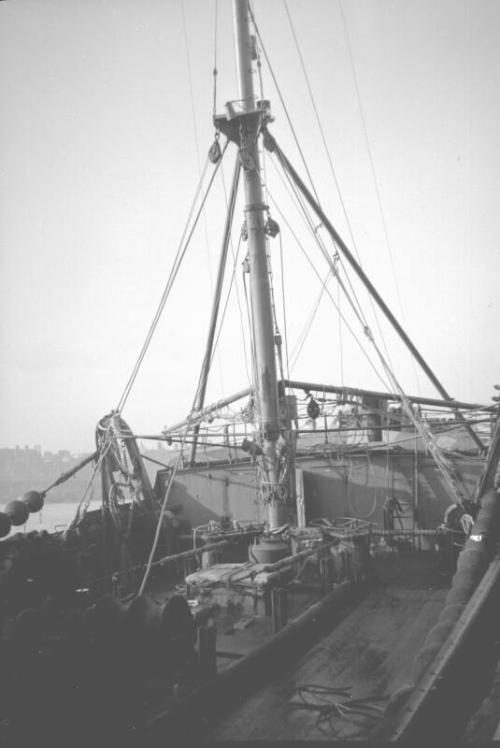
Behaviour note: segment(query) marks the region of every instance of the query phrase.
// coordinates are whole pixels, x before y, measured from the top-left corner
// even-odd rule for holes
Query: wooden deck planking
[[[290,708],[289,700],[298,701],[297,686],[305,684],[318,684],[331,687],[352,686],[352,698],[360,698],[372,695],[380,698],[396,690],[404,681],[412,661],[428,630],[439,614],[447,589],[417,588],[410,589],[394,586],[374,591],[329,634],[295,663],[277,680],[259,689],[213,729],[209,737],[216,740],[274,740],[307,740],[363,738],[369,733],[373,720],[361,720],[354,724],[338,716],[326,730],[317,726],[317,712]]]

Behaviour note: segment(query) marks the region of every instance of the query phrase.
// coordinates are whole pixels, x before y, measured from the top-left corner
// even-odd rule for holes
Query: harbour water
[[[45,530],[49,531],[65,529],[69,524],[75,515],[78,506],[78,502],[47,502],[40,512],[30,514],[28,520],[25,525],[18,527],[12,529],[10,534],[17,532],[28,533],[28,532]],[[5,506],[0,504],[0,511],[5,511]]]

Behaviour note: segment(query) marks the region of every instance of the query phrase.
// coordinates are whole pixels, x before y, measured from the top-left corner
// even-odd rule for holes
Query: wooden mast
[[[286,505],[280,500],[279,461],[276,444],[280,433],[274,332],[266,241],[266,209],[261,182],[258,143],[260,117],[251,115],[258,112],[253,83],[253,40],[249,29],[248,0],[233,0],[235,38],[240,100],[236,104],[242,116],[239,125],[239,141],[240,157],[243,168],[246,206],[245,211],[248,236],[248,254],[250,273],[250,292],[255,360],[255,390],[257,395],[259,422],[261,433],[265,479],[261,485],[262,498],[268,505],[268,516],[270,529],[275,529],[286,521]]]

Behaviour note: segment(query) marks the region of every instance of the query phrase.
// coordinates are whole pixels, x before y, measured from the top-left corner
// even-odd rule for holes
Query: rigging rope
[[[327,157],[337,192],[350,234],[357,253],[357,249],[355,245],[352,227],[349,219],[337,176],[321,122],[307,71],[291,15],[288,6],[287,0],[283,0],[283,3],[289,23],[301,65],[302,70],[315,116],[318,126],[323,144]]]
[[[363,328],[365,334],[376,352],[390,382],[394,390],[400,399],[403,409],[424,441],[436,464],[451,490],[454,497],[458,497],[460,503],[469,498],[464,485],[456,473],[453,467],[445,457],[441,449],[437,443],[431,431],[414,410],[411,402],[404,392],[393,371],[384,357],[374,338],[373,334],[369,327],[363,323],[363,319],[359,316],[356,308],[350,297],[346,288],[341,279],[337,277],[339,283],[354,312]],[[335,272],[333,265],[331,270]]]
[[[101,453],[95,463],[91,476],[81,499],[78,505],[74,516],[70,523],[63,533],[63,537],[78,524],[86,512],[92,498],[92,488],[95,477],[101,465],[103,460],[111,446],[111,442],[109,442],[105,449]],[[87,496],[89,497],[87,501]]]
[[[356,95],[362,126],[367,153],[371,172],[386,245],[388,252],[401,315],[406,327],[406,321],[395,266],[392,249],[385,212],[383,207],[379,185],[376,175],[374,163],[365,116],[361,101],[361,96],[359,84],[350,37],[348,32],[347,23],[343,7],[342,0],[338,0],[341,18],[347,44],[348,52]],[[420,394],[420,386],[417,369],[413,357],[411,357],[412,365],[416,381],[417,390]]]
[[[365,332],[374,346],[385,369],[401,401],[403,409],[414,425],[416,429],[424,441],[435,462],[451,490],[454,497],[457,497],[460,503],[469,498],[466,488],[451,464],[444,455],[441,449],[437,443],[431,431],[414,410],[411,402],[404,392],[393,372],[391,371],[380,350],[376,344],[370,331],[366,330]]]
[[[286,310],[285,290],[284,275],[284,259],[282,235],[280,230],[279,237],[280,259],[281,286],[283,319],[284,331],[285,349],[285,353],[287,376],[288,380],[290,377],[289,351],[288,340],[287,315]]]
[[[329,264],[355,315],[358,319],[366,336],[372,344],[386,375],[400,398],[403,408],[424,440],[438,467],[452,491],[453,495],[458,497],[460,502],[467,498],[467,493],[461,481],[452,467],[444,457],[431,432],[414,412],[410,402],[377,344],[369,327],[359,307],[359,303],[355,304],[341,278],[338,270],[328,253],[324,252],[325,258]],[[290,180],[287,167],[285,173]]]
[[[308,228],[310,229],[314,239],[322,250],[327,251],[322,244],[322,239],[317,235],[317,231],[313,227],[310,217],[305,210],[298,194],[290,180],[288,185],[284,180],[280,172],[276,170],[274,162],[270,160],[283,185],[291,198],[295,199],[302,211],[302,217]],[[284,316],[285,314],[284,274],[283,263],[282,239],[280,231],[280,257],[281,265],[282,287]],[[286,315],[285,318],[285,335],[286,345],[287,367],[290,368],[288,352],[288,345],[286,323]],[[266,193],[278,210],[283,218],[283,214],[270,194],[266,185]],[[299,355],[295,355],[292,367],[294,367]],[[325,280],[322,284],[322,289],[320,293],[320,299],[324,289]],[[339,316],[339,326],[341,326],[341,319]],[[289,222],[286,222],[288,227],[290,228]],[[296,237],[294,236],[297,242],[301,246]],[[297,341],[295,348],[299,345]],[[305,255],[305,250],[301,247],[304,253]]]
[[[247,273],[244,266],[242,271],[243,275],[243,283],[247,318],[249,327],[252,331],[250,342],[251,348],[251,358],[254,390],[256,389],[254,385],[258,382],[257,375],[257,361],[255,345],[255,338],[249,298],[246,280]],[[254,399],[254,403],[258,413],[258,421],[261,422],[260,403],[260,399],[256,396]]]
[[[161,532],[163,519],[175,477],[183,461],[183,453],[187,438],[188,433],[195,415],[195,408],[202,383],[202,374],[200,374],[197,387],[194,395],[190,412],[187,418],[183,433],[181,437],[180,447],[176,462],[170,476],[158,519],[155,535],[150,553],[147,561],[146,568],[141,584],[139,588],[138,595],[143,594],[152,568]]]
[[[188,416],[188,422],[186,425],[177,459],[174,467],[170,476],[166,492],[162,504],[159,515],[152,547],[148,559],[144,575],[138,591],[137,596],[142,595],[146,586],[150,574],[157,548],[161,532],[163,519],[173,483],[175,477],[183,459],[183,449],[187,432],[190,426],[190,421]]]
[[[175,476],[182,463],[184,447],[187,441],[187,437],[192,422],[196,415],[195,408],[202,382],[202,374],[200,374],[198,384],[189,415],[187,419],[181,439],[180,450],[173,470],[170,476],[167,488],[160,512],[154,539],[146,567],[145,573],[139,589],[138,595],[142,594],[147,583],[160,537],[163,518],[168,501]],[[235,272],[236,266],[237,253],[235,259],[231,281],[222,318],[223,321],[228,301]],[[216,343],[211,358],[217,346],[218,338],[220,334],[221,327],[220,325]],[[246,285],[245,287],[245,297],[246,295]]]
[[[195,136],[196,152],[198,171],[201,175],[202,168],[201,163],[199,137],[198,131],[193,83],[191,60],[189,49],[189,39],[186,20],[184,0],[181,0],[181,9],[183,32],[189,87],[194,136]],[[203,218],[204,238],[210,286],[213,293],[213,275],[210,254],[210,246],[207,220],[205,212],[203,209]],[[215,91],[217,71],[215,61],[214,63],[214,108],[215,106]],[[220,149],[218,139],[217,135],[213,146],[220,154]],[[219,371],[223,390],[222,373],[222,367],[219,361]],[[216,56],[216,39],[217,29],[215,29],[214,52]],[[215,20],[217,23],[217,14]]]
[[[381,375],[369,357],[367,353],[345,316],[341,311],[332,295],[325,285],[325,291],[329,297],[346,327],[362,352],[377,377],[385,388],[389,390],[388,384]],[[282,212],[270,192],[269,194],[270,198],[300,249],[314,272],[318,278],[321,284],[323,284],[323,280],[304,247],[285,216]]]
[[[282,106],[303,164],[313,191],[319,204],[319,199],[306,161],[295,129],[292,122],[282,94],[271,64],[256,22],[254,14],[249,3],[248,7],[249,13],[255,32],[260,44],[274,84],[281,104]]]
[[[340,313],[338,316],[339,340],[340,366],[341,386],[344,387],[344,375],[343,352],[343,346],[342,325],[342,321]],[[340,286],[337,284],[337,300],[339,311],[341,310]]]
[[[254,28],[265,58],[279,98],[284,110],[285,114],[302,161],[308,178],[317,201],[320,204],[319,198],[301,146],[299,142],[298,137],[292,122],[273,69],[257,25],[252,9],[249,3],[249,12]],[[347,277],[353,293],[355,295],[354,289],[348,275]],[[385,347],[385,341],[381,332],[381,338]],[[375,313],[377,325],[379,325],[377,317]],[[323,246],[325,252],[326,250]]]
[[[275,153],[283,168],[293,180],[306,200],[321,221],[332,238],[359,278],[368,289],[382,311],[395,330],[416,359],[443,398],[453,403],[452,399],[402,327],[356,260],[344,242],[312,195],[303,181],[277,144],[273,136],[266,130],[265,134],[266,146],[271,152]],[[469,434],[481,451],[484,451],[484,445],[478,435],[468,425],[464,419],[459,408],[455,405],[454,410],[457,417],[467,430]]]
[[[217,43],[218,21],[218,0],[215,0],[214,5],[214,54],[213,77],[213,115],[216,116],[217,100],[217,78],[218,74],[217,65]]]
[[[318,232],[319,226],[315,227],[302,197],[289,174],[285,172],[286,182],[281,173],[277,168],[272,158],[271,160],[273,166],[288,194],[295,200],[299,207],[301,212],[302,218],[306,226],[309,230],[313,239],[328,262],[330,256],[322,238]],[[340,262],[354,298],[357,304],[360,314],[364,316],[363,311],[355,290],[348,274],[345,268],[342,258],[340,256]],[[337,253],[338,249],[336,243],[332,242]]]
[[[247,345],[245,329],[243,318],[243,313],[238,283],[237,281],[235,284],[235,290],[239,312],[242,335],[245,366],[248,384],[250,384],[252,380],[250,375],[248,363]],[[231,253],[233,258],[234,268],[235,270],[238,255],[240,250],[240,245],[242,237],[240,232],[236,256],[235,254],[233,241],[231,232],[230,239],[230,243]],[[229,205],[228,201],[227,190],[224,175],[224,170],[221,168],[221,178],[226,205],[227,210]]]
[[[322,284],[319,295],[314,303],[302,332],[300,334],[292,354],[291,370],[293,371],[304,345],[317,312],[328,282],[332,276],[332,272],[330,268]]]
[[[310,81],[305,64],[292,18],[288,5],[287,0],[282,0],[289,23],[301,65],[302,70],[320,134],[330,168],[337,193],[358,262],[361,263],[357,245],[354,235],[351,222],[349,218],[332,158],[326,139]],[[384,348],[390,362],[390,356],[387,348],[374,302],[370,295],[368,294],[369,301]]]
[[[220,320],[219,327],[215,339],[214,343],[211,357],[210,362],[212,363],[216,352],[224,321],[232,288],[235,276],[236,268],[240,250],[241,244],[241,236],[237,248],[236,255],[233,254],[233,267],[228,290],[222,313]]]
[[[188,39],[186,20],[184,2],[184,0],[181,0],[181,12],[183,32],[183,38],[186,58],[189,89],[190,93],[191,111],[196,147],[196,154],[199,172],[201,172],[201,162],[199,140],[196,113],[194,103],[195,100],[193,86],[191,61],[190,57]]]
[[[183,260],[214,180],[229,142],[227,140],[221,153],[222,157],[215,166],[199,208],[197,212],[192,227],[188,233],[188,228],[209,162],[208,158],[202,173],[188,217],[168,279],[152,322],[137,360],[119,401],[116,410],[119,414],[123,410],[150,344],[152,338]]]

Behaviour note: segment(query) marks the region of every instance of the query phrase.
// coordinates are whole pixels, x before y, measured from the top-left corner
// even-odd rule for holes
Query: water
[[[40,531],[45,530],[49,531],[65,529],[69,524],[75,515],[78,506],[78,502],[47,502],[40,512],[30,514],[28,520],[24,526],[17,527],[13,527],[11,531],[11,535],[17,532],[23,532]],[[5,506],[0,505],[0,511],[4,511]]]

